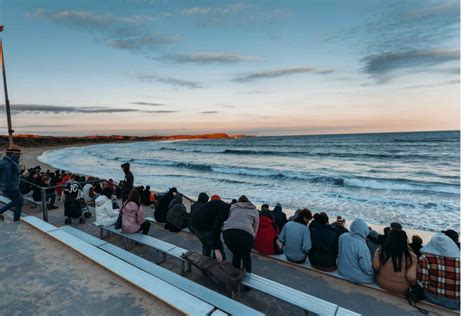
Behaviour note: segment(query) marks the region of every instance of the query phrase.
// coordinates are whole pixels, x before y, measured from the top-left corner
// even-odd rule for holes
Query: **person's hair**
[[[145,189],[148,190],[150,190],[150,186],[148,184]]]
[[[402,230],[392,230],[388,236],[387,239],[383,245],[381,245],[380,254],[380,259],[383,266],[390,259],[392,260],[392,264],[395,272],[400,272],[402,267],[402,263],[403,255],[407,261],[408,259],[408,266],[411,266],[412,262],[412,258],[410,252],[409,253],[408,238],[406,232]]]
[[[112,196],[113,192],[111,188],[109,187],[105,187],[103,190],[102,188],[101,195],[103,195],[109,198],[110,199],[112,199]]]
[[[140,193],[137,189],[133,189],[128,196],[126,203],[130,202],[134,202],[138,205],[142,204],[141,203],[141,197]]]
[[[306,208],[305,208],[301,210],[300,211],[297,216],[295,220],[295,222],[297,222],[306,225],[305,219],[310,219],[312,218],[312,214],[310,210]]]
[[[387,235],[385,236],[389,235],[389,234],[391,230],[391,228],[390,227],[386,227],[382,230],[384,231],[384,235]]]
[[[319,214],[317,213],[314,214],[314,220],[321,225],[326,226],[324,225],[328,225],[329,221],[329,219],[326,213],[324,212],[320,212]]]
[[[232,205],[237,203],[238,201],[236,199],[232,199],[231,203],[230,204]]]
[[[421,246],[423,243],[423,241],[421,237],[417,235],[413,235],[412,238],[412,244]]]
[[[250,202],[248,198],[244,195],[243,195],[239,197],[238,202],[244,202],[244,203],[246,202]]]

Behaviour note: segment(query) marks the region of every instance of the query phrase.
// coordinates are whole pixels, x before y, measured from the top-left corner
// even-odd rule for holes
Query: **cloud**
[[[168,55],[161,59],[172,62],[177,63],[188,63],[207,64],[214,63],[229,64],[243,62],[255,62],[260,60],[256,57],[246,56],[234,53],[212,52],[205,52],[201,53],[181,55]]]
[[[180,10],[179,14],[186,16],[201,16],[205,15],[220,16],[225,16],[237,13],[253,8],[254,6],[244,3],[235,3],[237,4],[226,5],[228,6],[213,7],[209,6],[205,7],[201,7],[197,6],[195,7],[187,8]]]
[[[128,38],[112,39],[106,41],[106,44],[111,47],[133,51],[136,51],[146,47],[151,47],[169,44],[176,43],[180,39],[177,37],[168,37],[158,33],[148,35],[129,37]]]
[[[232,81],[237,82],[246,82],[255,80],[275,78],[280,77],[298,74],[302,74],[306,73],[313,74],[329,74],[334,72],[334,69],[321,69],[310,67],[295,67],[293,68],[281,68],[265,71],[251,73],[242,75],[234,78]]]
[[[119,17],[109,14],[102,14],[83,11],[71,11],[67,10],[63,11],[50,11],[43,9],[38,9],[32,14],[35,16],[49,19],[50,20],[71,27],[78,28],[84,30],[94,30],[98,31],[111,30],[115,28],[120,29],[127,29],[134,28],[145,21],[151,21],[152,17],[138,16]]]
[[[118,108],[96,107],[89,107],[67,106],[46,105],[24,104],[15,104],[11,106],[11,111],[13,115],[20,114],[25,114],[30,113],[34,114],[39,113],[50,113],[54,114],[71,113],[83,113],[87,114],[108,113],[126,113],[130,112],[153,113],[173,113],[176,111],[145,111],[137,109],[127,108]]]
[[[138,105],[153,106],[164,106],[164,104],[159,103],[147,102],[143,102],[138,101],[134,102],[130,102],[130,104]]]
[[[363,63],[365,63],[363,70],[368,74],[377,77],[381,79],[388,80],[388,76],[394,71],[406,69],[415,69],[426,68],[452,61],[459,61],[460,55],[460,49],[428,49],[426,50],[418,50],[399,52],[391,52],[368,56],[362,59]]]
[[[203,111],[199,113],[203,114],[217,114],[221,112],[218,111]]]
[[[174,78],[168,77],[164,77],[153,75],[139,75],[138,78],[141,82],[153,82],[162,83],[177,87],[190,88],[200,88],[203,86],[199,83],[194,81],[185,80]]]
[[[172,44],[180,40],[179,36],[170,37],[160,33],[156,33],[143,32],[141,27],[149,23],[159,20],[156,16],[141,15],[123,16],[118,16],[107,13],[97,13],[85,11],[50,11],[43,9],[38,9],[32,15],[38,17],[45,18],[54,22],[60,24],[82,31],[94,32],[100,34],[99,41],[103,42],[108,46],[119,49],[129,50],[135,52],[148,47],[153,47]]]

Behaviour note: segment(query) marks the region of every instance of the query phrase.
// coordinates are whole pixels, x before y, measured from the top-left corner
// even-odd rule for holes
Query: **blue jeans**
[[[15,210],[13,211],[14,215],[14,221],[19,221],[20,219],[21,214],[24,201],[23,196],[19,190],[20,189],[5,189],[2,193],[12,201],[0,209],[0,214],[2,214],[13,207],[15,207]]]
[[[196,229],[191,227],[190,229],[199,239],[202,245],[202,253],[204,256],[211,257],[215,258],[215,254],[213,250],[213,233],[211,232],[202,232]],[[217,243],[216,248],[220,250],[222,254],[223,260],[225,260],[225,253],[223,245],[220,239]]]
[[[427,300],[432,303],[449,309],[455,310],[459,310],[460,308],[460,302],[459,300],[451,299],[446,298],[437,296],[432,294],[426,290],[424,292]]]

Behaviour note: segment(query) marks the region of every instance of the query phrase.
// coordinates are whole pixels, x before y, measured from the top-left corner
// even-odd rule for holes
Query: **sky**
[[[6,25],[2,35],[12,119],[16,133],[30,133],[48,135],[87,135],[96,134],[159,135],[221,132],[260,135],[291,135],[442,130],[457,130],[460,126],[460,2],[451,0],[387,0],[251,1],[91,0],[60,1],[44,0],[0,0],[0,24]],[[0,127],[6,134],[5,100],[1,95]]]

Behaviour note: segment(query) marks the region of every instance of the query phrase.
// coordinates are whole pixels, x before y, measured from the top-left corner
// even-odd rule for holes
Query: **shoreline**
[[[46,163],[44,163],[38,160],[39,156],[43,153],[50,150],[60,149],[72,147],[82,147],[95,144],[96,143],[90,143],[88,144],[79,144],[67,145],[47,146],[28,148],[23,148],[23,156],[22,163],[28,167],[33,167],[39,165],[43,169],[57,169],[57,168]],[[410,239],[412,235],[419,235],[423,240],[425,244],[430,240],[433,235],[438,232],[413,229],[404,227],[404,229],[408,235]],[[385,225],[367,223],[370,227],[379,233],[383,233],[384,227],[389,226],[390,222]],[[295,210],[284,209],[284,211],[289,217],[293,214]],[[348,230],[352,221],[346,218],[346,227]],[[337,219],[334,217],[329,217],[331,223]],[[256,206],[260,209],[260,204]],[[188,204],[190,205],[190,201]]]

